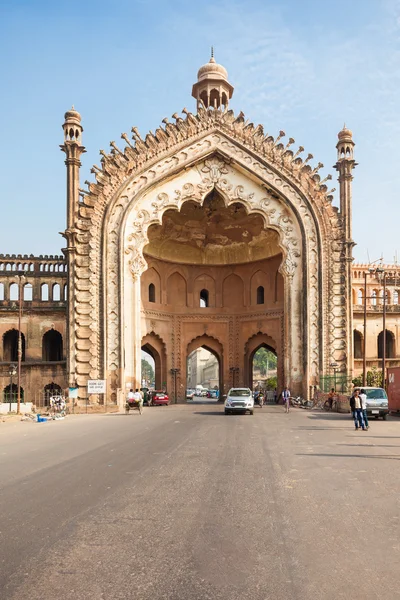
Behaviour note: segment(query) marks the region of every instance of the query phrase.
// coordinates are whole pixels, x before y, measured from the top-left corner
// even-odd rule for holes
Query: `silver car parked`
[[[240,412],[245,413],[248,411],[252,416],[254,412],[254,400],[252,392],[249,388],[231,388],[228,393],[225,403],[224,410],[225,414],[231,414],[236,412]]]

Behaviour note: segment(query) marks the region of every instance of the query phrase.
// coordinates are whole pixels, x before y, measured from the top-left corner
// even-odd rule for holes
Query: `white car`
[[[227,397],[225,401],[225,405],[224,410],[225,414],[231,414],[236,412],[240,412],[245,413],[248,411],[252,416],[254,412],[254,400],[252,392],[249,388],[231,388],[228,393]]]

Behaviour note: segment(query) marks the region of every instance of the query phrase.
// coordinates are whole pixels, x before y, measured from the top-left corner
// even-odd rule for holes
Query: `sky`
[[[81,182],[92,180],[91,165],[99,163],[99,149],[109,150],[109,141],[125,146],[119,135],[137,126],[142,135],[160,126],[162,119],[186,108],[196,111],[191,91],[199,67],[210,59],[210,46],[214,44],[216,60],[226,67],[235,90],[230,106],[275,137],[281,129],[314,156],[314,163],[323,162],[322,177],[333,174],[332,186],[339,190],[335,171],[337,134],[345,122],[354,133],[356,166],[353,185],[353,221],[354,255],[357,262],[373,261],[383,255],[385,263],[392,262],[400,248],[398,231],[400,224],[399,190],[400,78],[400,0],[215,0],[211,1],[93,0],[0,0],[0,138],[0,253],[59,254],[64,240],[58,233],[65,229],[66,199],[64,154],[58,149],[63,140],[62,126],[64,113],[73,103],[82,116],[83,142],[87,151],[82,157]],[[339,203],[336,190],[334,204]]]

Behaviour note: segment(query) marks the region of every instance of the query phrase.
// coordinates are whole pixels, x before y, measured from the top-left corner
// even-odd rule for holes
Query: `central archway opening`
[[[191,352],[187,357],[187,364],[186,399],[196,401],[206,401],[206,400],[218,402],[220,394],[220,384],[221,370],[220,359],[217,353],[206,346],[200,346]]]
[[[265,400],[272,402],[276,400],[279,394],[279,388],[281,385],[278,375],[278,353],[273,345],[273,340],[265,334],[259,333],[248,342],[247,364],[248,382],[249,387],[254,391],[263,392]]]

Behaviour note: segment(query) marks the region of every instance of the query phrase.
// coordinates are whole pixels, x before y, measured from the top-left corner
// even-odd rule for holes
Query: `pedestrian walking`
[[[369,424],[367,412],[367,398],[366,394],[365,389],[361,389],[360,396],[361,403],[362,407],[362,412],[365,425],[367,430],[369,429]]]
[[[290,410],[290,392],[288,388],[289,387],[285,387],[282,393],[282,396],[286,411],[287,414]]]
[[[365,432],[366,430],[363,417],[362,406],[360,395],[360,389],[355,389],[353,394],[350,400],[350,405],[352,412],[353,410],[354,418],[355,430],[362,428]]]
[[[274,401],[276,405],[278,403],[278,399],[277,388],[275,388],[274,391]]]

